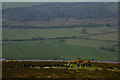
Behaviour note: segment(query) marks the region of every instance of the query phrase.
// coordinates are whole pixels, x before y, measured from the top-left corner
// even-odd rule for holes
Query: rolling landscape
[[[118,38],[117,17],[117,7],[116,3],[28,3],[26,6],[25,3],[14,3],[10,2],[12,3],[3,3],[3,39],[2,37],[3,43],[3,58],[8,59],[15,59],[20,60],[18,59],[37,60],[52,60],[73,60],[79,58],[87,60],[93,60],[91,59],[102,61],[117,61],[118,59]]]
[[[6,31],[2,34],[7,38],[3,38],[5,39],[3,42],[3,57],[5,57],[5,59],[43,59],[58,59],[62,60],[67,59],[67,60],[72,59],[76,59],[80,57],[83,59],[88,59],[103,60],[117,61],[118,57],[117,55],[118,48],[114,45],[117,45],[117,35],[115,35],[112,34],[114,33],[102,34],[98,31],[98,33],[96,33],[101,35],[93,35],[93,37],[90,33],[88,34],[83,34],[82,35],[81,30],[77,29],[78,31],[77,32],[72,29],[63,28],[61,29],[32,29],[28,30],[24,29],[5,29]],[[116,31],[116,29],[113,28],[111,29]],[[105,36],[104,38],[102,37],[98,37],[99,36]],[[90,28],[90,29],[94,29],[95,28]],[[111,37],[112,35],[114,36],[112,37]],[[97,37],[99,38],[97,40]],[[101,48],[102,46],[103,48],[103,49]],[[100,30],[103,28],[99,29]],[[104,27],[103,29],[105,30]],[[112,38],[115,37],[114,39]],[[89,28],[87,29],[89,30]],[[117,32],[115,33],[117,34]],[[15,33],[17,34],[14,34]]]
[[[119,35],[118,30],[118,3],[116,2],[70,2],[72,3],[66,2],[43,2],[45,3],[39,2],[2,2],[2,37],[0,40],[2,40],[2,44],[0,44],[0,47],[2,47],[2,80],[30,80],[46,80],[44,79],[61,80],[65,79],[74,80],[120,80],[120,62],[118,61],[119,45],[120,47],[118,36]]]

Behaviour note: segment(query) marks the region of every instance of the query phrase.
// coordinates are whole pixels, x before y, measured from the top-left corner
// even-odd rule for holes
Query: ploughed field
[[[113,79],[118,80],[120,77],[120,71],[118,65],[119,64],[103,63],[98,63],[94,62],[86,63],[86,64],[85,68],[79,67],[78,68],[76,63],[70,65],[73,65],[72,69],[71,67],[67,67],[67,62],[33,62],[27,61],[29,62],[22,61],[24,62],[3,62],[2,64],[3,70],[2,68],[2,73],[3,77],[2,75],[3,80],[10,79],[10,80],[15,79],[13,80],[17,79],[16,80],[23,78],[21,79],[26,79],[27,77],[27,79],[31,78],[32,80],[38,78],[46,79],[47,78],[76,78],[75,80],[79,79],[83,80],[81,79],[105,79],[103,80]],[[58,63],[60,67],[58,69]]]
[[[118,31],[117,32],[117,27],[97,27],[99,28],[93,27],[87,28],[81,27],[77,27],[79,28],[47,28],[43,29],[29,28],[3,28],[3,42],[2,46],[3,50],[3,58],[8,59],[33,59],[31,60],[36,59],[36,60],[40,59],[44,60],[48,59],[56,60],[72,59],[76,59],[80,57],[82,59],[89,59],[102,60],[117,61],[118,53],[117,54],[119,44],[118,43],[117,35]]]

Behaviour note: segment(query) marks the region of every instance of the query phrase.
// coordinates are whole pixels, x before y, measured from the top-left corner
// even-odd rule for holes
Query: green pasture
[[[118,32],[114,32],[116,33],[112,33],[100,35],[89,36],[90,39],[94,39],[105,40],[118,41]]]
[[[9,39],[7,40],[12,39],[31,39],[32,37],[36,37],[36,35],[32,34],[29,30],[25,29],[12,29],[4,28],[6,29],[3,28],[2,34],[3,32],[3,37],[1,38],[5,39]]]
[[[85,28],[89,34],[99,34],[104,33],[115,32],[116,31],[117,33],[118,29],[117,28],[109,27],[88,27],[90,28]],[[81,32],[81,30],[84,28],[82,27],[80,28],[73,28],[72,30],[76,31]]]
[[[117,61],[118,57],[117,56],[118,52],[100,49],[99,49],[101,46],[107,48],[109,48],[113,46],[118,44],[117,40],[114,39],[117,39],[116,33],[117,35],[117,29],[112,27],[113,28],[104,27],[100,27],[96,28],[92,27],[93,28],[86,28],[86,29],[88,32],[88,34],[84,34],[80,31],[84,28],[60,28],[42,29],[35,29],[13,28],[3,28],[3,32],[2,30],[3,35],[2,39],[6,39],[8,40],[13,39],[17,40],[18,39],[25,39],[40,38],[40,37],[44,38],[48,38],[67,37],[72,37],[74,36],[79,38],[67,39],[57,39],[43,40],[25,41],[3,41],[3,47],[2,45],[3,54],[3,58],[10,59],[71,59],[75,59],[79,57],[80,57],[83,59],[89,59],[102,60]],[[112,32],[114,33],[109,33]],[[96,34],[98,35],[93,35]],[[104,33],[106,34],[103,34]]]
[[[118,42],[106,41],[95,40],[81,39],[66,39],[65,42],[67,44],[76,45],[85,46],[98,48],[102,46],[108,47],[111,46],[118,44]]]
[[[32,41],[29,42],[23,43],[15,42],[17,43],[12,42],[6,43],[8,42],[4,43],[3,44],[3,58],[10,59],[36,59],[34,60],[43,59],[49,59],[47,60],[52,59],[78,59],[76,58],[81,57],[83,59],[89,59],[102,60],[117,61],[117,52],[113,52],[102,50],[95,48],[88,47],[84,46],[72,45],[68,44],[56,43],[50,43],[49,40],[47,44],[47,42],[40,43],[39,41],[35,42],[33,40],[33,44]]]
[[[40,2],[4,2],[2,6],[4,8],[2,9],[15,8],[24,7],[37,5],[42,4],[44,3]]]
[[[8,28],[3,28],[3,39],[28,39],[40,37],[46,38],[50,38],[63,37],[73,37],[71,36],[82,37],[86,36],[89,34],[85,34],[81,33],[81,32],[83,28],[60,28],[44,29],[31,29],[15,28],[12,29]],[[100,27],[96,28],[92,27],[94,28],[86,28],[87,32],[90,34],[99,34],[97,35],[89,36],[89,38],[94,39],[98,39],[100,38],[102,40],[116,40],[117,38],[117,29],[116,28]],[[110,32],[116,32],[116,33],[108,33]],[[100,34],[102,33],[107,33],[105,34]]]
[[[82,36],[84,36],[88,34],[83,34],[76,32],[70,30],[66,28],[59,28],[55,29],[57,28],[49,29],[26,29],[16,28],[12,29],[4,28],[3,31],[3,39],[28,39],[41,37],[44,38],[51,38],[62,37],[66,37],[79,36],[77,37]]]
[[[75,32],[67,28],[54,28],[52,29],[30,29],[31,31],[32,32],[39,36],[39,37],[50,38],[61,37],[65,37],[78,36],[84,36],[88,34],[84,34],[76,32]]]

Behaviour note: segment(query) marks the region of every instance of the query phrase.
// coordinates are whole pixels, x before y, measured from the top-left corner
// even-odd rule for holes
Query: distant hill
[[[79,2],[75,3],[47,3],[41,4],[37,3],[35,6],[35,2],[33,6],[26,6],[14,8],[9,8],[3,9],[3,25],[26,26],[60,26],[101,26],[109,24],[112,25],[117,25],[117,3],[94,3],[96,2],[86,3],[88,2],[82,3]],[[15,3],[12,5],[16,5]],[[24,2],[23,4],[25,4]]]

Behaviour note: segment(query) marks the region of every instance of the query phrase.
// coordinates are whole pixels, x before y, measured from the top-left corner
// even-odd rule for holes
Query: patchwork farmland
[[[79,80],[79,79],[84,80],[99,80],[103,79],[104,80],[109,79],[118,80],[120,75],[120,69],[118,57],[119,49],[120,44],[118,38],[118,3],[116,2],[81,2],[42,2],[2,2],[2,28],[0,28],[2,34],[2,38],[0,38],[0,50],[2,54],[1,56],[2,65],[0,69],[2,69],[2,79],[16,79],[14,80],[23,79],[44,79],[51,78],[56,78],[62,80],[62,79]]]
[[[84,60],[99,60],[106,61],[104,60],[113,61],[118,61],[118,45],[119,47],[118,40],[118,17],[117,12],[118,14],[118,8],[117,3],[86,3],[88,2],[82,3],[68,3],[70,2],[64,3],[65,2],[57,3],[50,3],[46,2],[42,3],[34,3],[18,2],[14,3],[10,2],[6,3],[5,1],[2,6],[3,8],[2,14],[3,12],[2,18],[3,24],[2,35],[3,35],[2,39],[3,43],[2,46],[3,58],[8,59],[33,59],[40,60],[38,59],[47,60],[45,59],[54,60],[65,60],[80,59],[80,58]]]
[[[40,59],[43,60],[47,59],[58,60],[68,60],[80,58],[87,60],[89,59],[90,60],[94,59],[95,60],[101,60],[105,61],[106,60],[113,61],[117,61],[117,57],[118,53],[117,54],[118,48],[113,45],[117,45],[118,43],[117,41],[117,28],[110,27],[102,27],[102,26],[98,28],[93,27],[89,28],[79,27],[81,28],[63,28],[37,29],[27,28],[29,29],[19,28],[4,28],[3,31],[3,58],[8,59],[28,59],[36,60]],[[82,30],[85,29],[86,29],[87,33],[83,33]],[[108,37],[103,37],[104,35],[108,35]],[[113,39],[112,35],[114,34],[114,39]],[[99,36],[100,39],[96,38]]]

